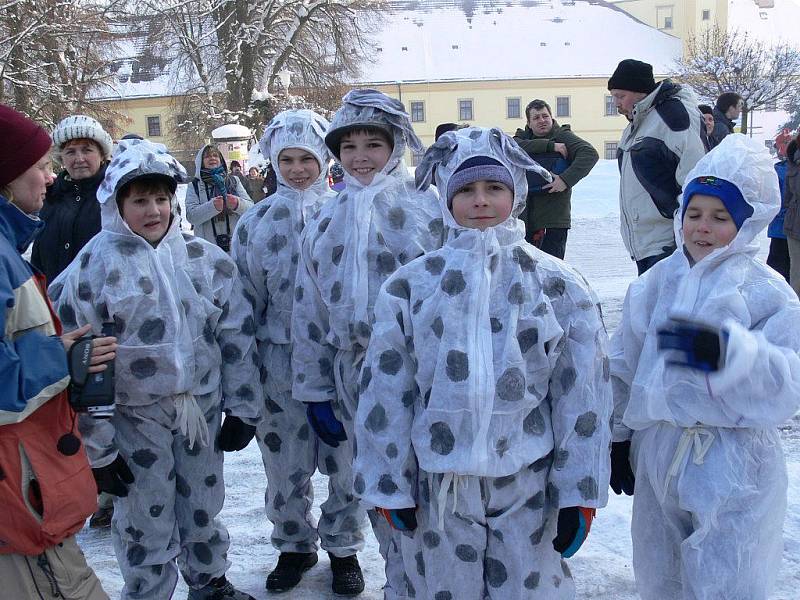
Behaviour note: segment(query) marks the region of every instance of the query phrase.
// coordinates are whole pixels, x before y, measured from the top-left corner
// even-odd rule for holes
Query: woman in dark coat
[[[55,154],[64,167],[53,185],[49,187],[43,208],[38,215],[46,225],[33,248],[31,259],[32,264],[46,275],[47,281],[53,281],[75,257],[84,245],[101,229],[100,206],[96,199],[96,192],[104,178],[106,166],[112,152],[112,138],[95,119],[84,115],[73,115],[62,120],[53,131]]]

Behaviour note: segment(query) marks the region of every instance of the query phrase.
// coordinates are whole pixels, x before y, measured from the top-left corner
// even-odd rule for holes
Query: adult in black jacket
[[[31,258],[32,264],[44,273],[48,281],[53,281],[70,263],[82,248],[101,228],[100,206],[96,199],[96,192],[104,178],[106,167],[112,151],[112,138],[95,119],[84,115],[73,115],[62,120],[52,132],[56,156],[65,167],[48,191],[43,208],[38,215],[46,225],[34,245]]]
[[[719,96],[713,109],[714,127],[712,134],[708,137],[712,148],[719,144],[727,135],[734,132],[734,122],[741,114],[744,102],[741,96],[733,92],[725,92]]]

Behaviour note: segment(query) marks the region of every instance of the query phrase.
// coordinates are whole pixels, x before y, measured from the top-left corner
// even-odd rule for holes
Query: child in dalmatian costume
[[[89,323],[98,334],[104,323],[113,323],[119,343],[116,361],[116,411],[109,421],[82,417],[79,424],[99,486],[116,495],[111,537],[125,584],[121,598],[171,598],[180,571],[190,588],[189,600],[247,600],[252,597],[236,590],[225,578],[229,537],[225,526],[216,518],[224,503],[223,451],[240,450],[252,439],[264,403],[258,378],[253,306],[245,299],[233,260],[213,244],[182,233],[174,213],[176,184],[188,180],[184,170],[162,145],[142,140],[122,140],[99,191],[103,229],[82,250],[74,262],[51,284],[49,292],[66,327],[73,328]]]
[[[398,269],[385,283],[376,302],[373,335],[364,364],[356,423],[355,491],[368,505],[376,506],[392,525],[403,532],[402,551],[413,597],[429,600],[552,599],[575,597],[574,583],[563,557],[571,556],[585,539],[595,509],[607,503],[611,400],[605,329],[592,291],[582,277],[563,262],[545,254],[524,241],[524,223],[517,218],[526,200],[526,169],[550,176],[500,130],[474,127],[444,134],[426,153],[416,173],[419,186],[425,189],[435,174],[445,226],[453,231],[444,247]]]
[[[385,164],[377,166],[375,175],[367,185],[344,162],[346,187],[337,197],[325,203],[316,216],[307,223],[301,245],[292,321],[292,372],[294,377],[292,395],[298,401],[307,403],[310,418],[323,441],[343,446],[352,453],[353,419],[358,403],[358,380],[364,355],[371,338],[374,303],[381,285],[396,269],[442,244],[444,229],[434,190],[418,191],[403,161],[407,146],[418,152],[423,148],[401,103],[375,90],[353,90],[343,98],[343,105],[333,118],[326,140],[331,152],[339,159],[343,139],[365,133],[382,136],[391,149]],[[399,535],[373,513],[369,515],[386,565],[385,597],[389,600],[406,597],[404,571],[399,549]]]
[[[247,286],[251,286],[256,302],[256,326],[266,397],[266,415],[258,427],[257,438],[261,449],[267,476],[266,511],[274,526],[270,542],[280,553],[278,564],[267,580],[267,590],[284,591],[298,584],[302,573],[316,563],[319,544],[335,558],[351,556],[363,548],[364,540],[361,527],[366,515],[352,492],[351,456],[347,445],[335,447],[321,442],[307,420],[306,407],[292,397],[291,357],[292,353],[291,318],[295,297],[295,282],[300,249],[300,237],[306,222],[319,210],[323,203],[337,197],[328,186],[327,172],[331,157],[324,140],[329,124],[324,118],[308,109],[283,111],[269,123],[260,142],[262,154],[275,164],[278,187],[264,208],[259,207],[245,214],[237,226],[232,255]],[[318,526],[312,516],[313,492],[311,477],[317,469],[329,477],[328,497],[321,507],[322,514]],[[316,180],[306,176],[309,172],[317,174]]]

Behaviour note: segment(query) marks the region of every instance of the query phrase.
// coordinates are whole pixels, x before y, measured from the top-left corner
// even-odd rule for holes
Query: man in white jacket
[[[617,155],[621,177],[620,188],[620,224],[623,241],[640,274],[676,250],[673,233],[673,214],[678,207],[678,198],[687,173],[705,153],[701,132],[704,126],[697,99],[689,88],[672,83],[668,78],[656,85],[651,65],[632,59],[622,60],[608,82],[608,88],[615,100],[619,112],[630,121],[619,142]]]
[[[771,158],[763,147],[739,134],[730,134],[689,173],[681,207],[682,230],[676,224],[676,236],[682,248],[634,282],[627,291],[621,323],[611,342],[611,370],[615,404],[611,486],[617,492],[634,493],[632,531],[634,569],[638,591],[643,600],[691,600],[728,598],[766,600],[779,570],[782,547],[782,525],[786,507],[787,474],[777,426],[793,416],[800,404],[800,302],[783,278],[754,257],[760,247],[756,239],[778,211],[781,196]]]

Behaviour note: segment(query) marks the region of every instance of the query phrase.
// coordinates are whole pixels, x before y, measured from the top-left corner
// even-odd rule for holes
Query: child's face
[[[684,245],[696,263],[718,248],[726,246],[733,240],[737,233],[736,224],[720,199],[716,197],[702,194],[695,194],[691,198],[683,219],[683,228]]]
[[[131,230],[153,244],[161,240],[169,227],[171,211],[171,195],[166,188],[151,190],[141,188],[134,183],[129,192],[122,202],[120,208],[123,220],[127,223]]]
[[[371,183],[375,175],[385,167],[392,153],[392,148],[385,138],[379,134],[375,134],[363,132],[352,132],[343,136],[340,145],[340,161],[344,169],[358,180],[364,187]]]
[[[318,179],[321,172],[319,163],[312,153],[299,148],[286,148],[279,153],[278,160],[278,165],[280,173],[284,180],[294,189],[302,191],[308,188]]]
[[[482,231],[489,227],[502,223],[510,216],[513,205],[513,192],[504,184],[496,181],[486,180],[478,180],[463,187],[453,196],[451,211],[457,223],[465,227],[478,229]]]

